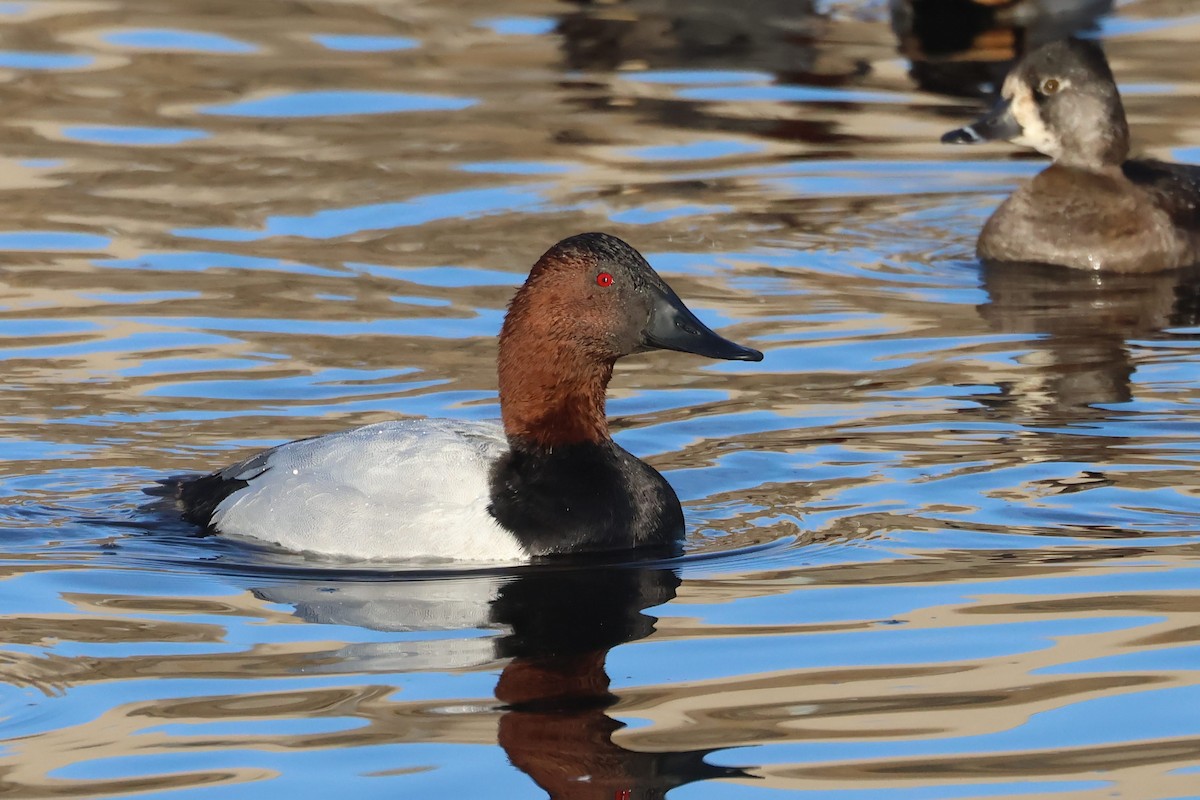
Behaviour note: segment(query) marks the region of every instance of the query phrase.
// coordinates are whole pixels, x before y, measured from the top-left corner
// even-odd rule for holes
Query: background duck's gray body
[[[981,230],[977,250],[980,258],[995,261],[1052,263],[1076,268],[1123,272],[1157,271],[1192,265],[1200,259],[1200,168],[1163,162],[1130,160],[1119,167],[1099,171],[1054,164],[1021,186],[1001,204]]]

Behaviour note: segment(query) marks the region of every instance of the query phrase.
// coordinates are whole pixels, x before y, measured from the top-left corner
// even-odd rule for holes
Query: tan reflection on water
[[[740,137],[756,152],[719,161],[720,169],[765,166],[822,144],[828,135],[805,129],[774,138],[763,125],[738,130],[738,120],[799,116],[853,142],[854,149],[822,156],[947,158],[935,140],[945,121],[927,112],[943,101],[922,95],[917,114],[901,103],[839,106],[679,102],[673,88],[630,80],[624,69],[640,59],[602,57],[572,38],[571,24],[559,36],[506,38],[473,23],[496,13],[488,3],[394,7],[387,4],[256,4],[252,14],[176,0],[167,12],[158,3],[37,4],[5,25],[22,48],[83,52],[98,59],[86,68],[19,74],[0,89],[9,117],[0,134],[0,149],[14,158],[61,161],[33,172],[16,164],[0,197],[0,210],[10,230],[72,230],[110,237],[95,254],[5,254],[7,317],[92,321],[97,329],[44,338],[43,344],[101,342],[169,330],[196,312],[225,319],[272,318],[326,322],[424,317],[452,319],[503,306],[512,290],[506,286],[440,288],[403,281],[406,267],[461,263],[511,274],[514,282],[549,241],[565,232],[602,226],[629,237],[642,249],[696,251],[732,249],[765,228],[799,246],[844,246],[898,214],[935,207],[936,196],[796,198],[757,177],[696,177],[694,162],[647,162],[630,154],[636,147],[690,142],[708,126],[727,140]],[[12,367],[27,389],[17,397],[19,417],[61,420],[63,406],[84,413],[156,414],[254,410],[261,401],[188,396],[192,381],[273,379],[342,367],[384,370],[416,369],[439,390],[492,391],[494,350],[489,337],[434,341],[394,336],[306,336],[243,330],[205,347],[96,350]],[[275,236],[247,242],[189,240],[186,230],[218,227],[258,232],[265,220],[457,191],[526,186],[560,210],[441,219],[359,231],[327,239]],[[797,30],[837,46],[837,58],[813,44],[772,49],[775,39],[753,30],[739,34],[760,43],[746,68],[817,76],[823,83],[856,87],[869,65],[870,88],[918,98],[893,56],[895,44],[885,26],[842,17],[818,20],[792,5]],[[412,92],[477,100],[470,109],[382,116],[259,119],[202,112],[221,103],[321,88]],[[924,303],[907,303],[888,287],[839,289],[839,277],[817,273],[795,277],[803,286],[843,300],[858,313],[880,314],[891,331],[946,340],[986,329],[963,306],[947,306],[933,319]],[[730,288],[719,274],[674,278],[680,292],[743,322],[729,331],[742,339],[776,331],[779,317],[809,314],[807,295],[755,296]],[[327,276],[222,267],[219,253],[205,271],[97,269],[93,257],[133,258],[187,249],[210,250],[322,266]],[[114,124],[194,128],[210,136],[173,147],[124,147],[80,142],[62,134],[70,126]],[[248,53],[169,52],[120,46],[105,37],[143,27],[218,33],[255,49]],[[793,374],[771,376],[770,366],[738,385],[757,407],[799,412],[822,403],[821,387]],[[193,444],[251,438],[262,422],[250,414],[213,421],[141,422],[127,436],[137,441],[164,433]],[[726,388],[724,379],[671,355],[622,365],[616,392],[664,387],[663,371],[696,388]],[[129,377],[118,374],[132,363],[175,356],[258,360],[253,369]],[[328,51],[310,37],[327,32],[403,35],[419,40],[419,47],[385,54]],[[637,226],[612,224],[606,214],[654,207],[658,193],[671,207],[695,203],[714,212]],[[181,469],[195,465],[188,454],[169,464],[146,463],[162,449],[153,441],[143,449],[105,447],[91,456],[98,462]],[[524,161],[564,165],[562,173],[527,177],[464,171],[463,164]],[[964,367],[960,358],[888,371],[891,382],[938,381]],[[1183,124],[1164,125],[1159,108],[1153,120],[1134,120],[1153,148],[1177,144]],[[622,27],[656,29],[677,10],[633,7],[618,14]],[[285,417],[272,421],[280,437],[304,436],[341,426]],[[88,442],[97,429],[68,423],[43,432],[73,442]],[[506,3],[503,14],[541,16],[564,11],[554,4]],[[990,361],[970,363],[980,382],[1008,382]],[[388,276],[366,275],[346,263],[395,264]],[[658,51],[639,36],[616,39],[634,51]],[[137,292],[186,292],[178,299],[138,300]],[[443,301],[441,308],[396,302],[395,296]],[[580,74],[564,78],[562,69],[589,52]],[[1186,101],[1165,109],[1174,124],[1187,115]],[[698,30],[719,29],[725,17],[716,12]],[[829,396],[844,403],[846,386],[833,381]],[[390,392],[401,414],[405,395],[418,389]],[[732,398],[710,412],[731,411],[742,398]],[[369,413],[348,421],[373,421],[391,414]],[[323,295],[350,295],[347,301],[322,301]],[[879,136],[901,125],[905,136]]]
[[[921,666],[802,670],[663,689],[645,688],[623,693],[622,712],[654,720],[652,728],[623,732],[617,740],[633,749],[656,749],[666,746],[704,747],[767,744],[794,741],[835,742],[941,739],[986,735],[1019,727],[1035,715],[1078,702],[1156,687],[1195,685],[1192,669],[1064,675],[1045,674],[1048,668],[1123,652],[1197,642],[1196,611],[1200,610],[1194,592],[1103,598],[1087,596],[1015,602],[982,596],[963,606],[930,608],[905,617],[905,623],[921,627],[1008,623],[1073,615],[1154,616],[1156,621],[1127,630],[1064,637],[1044,649],[980,661]],[[922,786],[1037,777],[1085,779],[1097,769],[1111,785],[1092,797],[1115,791],[1119,796],[1164,797],[1194,789],[1194,776],[1170,775],[1171,769],[1193,766],[1199,736],[1155,742],[924,757],[821,763],[800,767],[768,766],[753,770],[773,787],[813,791],[852,788]],[[660,635],[719,636],[721,632],[660,623]],[[727,632],[734,637],[748,635],[744,627]]]
[[[1118,653],[1195,643],[1200,637],[1195,592],[1139,593],[1106,597],[1058,595],[1044,599],[980,593],[960,604],[919,609],[903,616],[905,627],[918,630],[1095,616],[1132,619],[1119,630],[1065,636],[1036,649],[975,660],[879,666],[815,667],[758,673],[752,663],[721,680],[623,687],[613,713],[649,720],[651,725],[617,732],[613,743],[624,751],[651,753],[810,742],[951,741],[1016,729],[1037,714],[1105,696],[1195,683],[1191,669],[1050,674],[1049,669]],[[296,751],[424,742],[494,744],[503,711],[490,696],[410,702],[390,683],[354,682],[355,673],[372,664],[370,652],[320,640],[319,625],[310,641],[188,655],[31,659],[5,665],[6,679],[56,693],[87,684],[169,677],[174,680],[231,678],[244,690],[251,679],[288,679],[318,671],[345,675],[351,682],[337,687],[255,692],[136,702],[115,706],[88,721],[11,742],[4,781],[30,798],[70,796],[86,785],[88,793],[126,793],[154,785],[200,785],[212,781],[248,781],[268,776],[254,770],[191,773],[82,783],[47,776],[79,762],[126,756],[239,749]],[[1071,777],[1084,780],[1101,767],[1110,791],[1166,797],[1187,785],[1169,770],[1192,765],[1200,737],[1190,739],[1020,751],[753,767],[751,784],[779,789],[827,790],[878,786],[960,784],[983,780]],[[24,640],[221,643],[221,625],[168,621],[171,616],[201,614],[255,620],[260,624],[295,624],[300,621],[249,593],[217,598],[70,595],[69,599],[84,617],[16,617],[3,622]],[[693,603],[725,603],[754,590],[795,591],[801,603],[805,586],[852,586],[866,581],[955,585],[971,574],[973,581],[1031,577],[1029,566],[1052,556],[1051,551],[947,569],[924,559],[687,581],[679,588],[677,614]],[[813,625],[709,625],[678,616],[660,620],[649,641],[728,639],[731,652],[747,637],[793,637],[789,646],[804,647],[797,634],[864,631],[881,623],[869,620]],[[158,730],[164,724],[242,723],[342,719],[346,726],[325,733],[220,735]],[[1129,559],[1118,556],[1090,564],[1090,574],[1129,568]],[[1182,562],[1158,551],[1142,568],[1169,570]],[[504,663],[491,658],[466,668],[495,670]],[[140,615],[135,619],[103,616],[119,610]],[[742,751],[732,750],[720,759],[736,764]],[[144,613],[169,618],[152,622]]]

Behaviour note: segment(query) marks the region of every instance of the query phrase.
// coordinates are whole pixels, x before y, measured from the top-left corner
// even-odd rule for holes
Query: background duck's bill
[[[942,136],[941,142],[945,144],[974,144],[986,141],[1007,140],[1020,136],[1021,128],[1012,114],[1011,101],[1002,98],[988,113],[971,124],[951,131]]]

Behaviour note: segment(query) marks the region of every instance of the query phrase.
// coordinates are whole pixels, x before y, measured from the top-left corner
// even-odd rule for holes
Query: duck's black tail
[[[147,506],[165,513],[175,512],[184,520],[212,532],[211,520],[218,506],[230,494],[247,485],[247,481],[224,478],[220,472],[207,475],[193,474],[176,475],[157,481],[155,485],[142,488],[144,493],[157,498]]]

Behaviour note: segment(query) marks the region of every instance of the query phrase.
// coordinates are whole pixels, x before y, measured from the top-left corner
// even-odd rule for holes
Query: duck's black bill
[[[1018,137],[1021,133],[1021,128],[1012,113],[1011,102],[1002,98],[988,113],[971,124],[944,134],[941,138],[942,144],[974,144],[987,141],[1010,140]]]
[[[646,347],[691,353],[711,358],[728,360],[761,361],[764,357],[760,351],[740,345],[722,337],[704,325],[670,288],[665,286],[655,288],[650,320],[643,331],[643,341]]]

